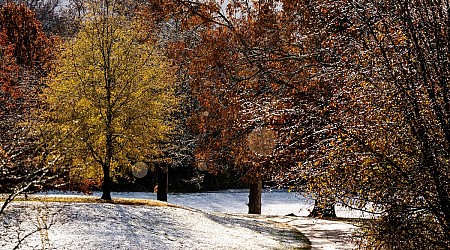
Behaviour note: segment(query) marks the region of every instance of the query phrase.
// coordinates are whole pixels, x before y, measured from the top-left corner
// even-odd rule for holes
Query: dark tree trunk
[[[111,182],[110,171],[109,167],[103,167],[103,174],[104,176],[103,180],[102,189],[103,193],[102,194],[101,199],[106,200],[111,200]]]
[[[314,208],[308,216],[311,217],[328,217],[328,218],[332,217],[336,217],[335,206],[335,202],[329,199],[318,197],[315,200]]]
[[[263,179],[259,178],[257,180],[250,184],[249,201],[248,208],[249,206],[249,214],[261,214],[261,204],[262,184],[262,180]]]
[[[162,167],[158,167],[157,170],[157,180],[158,184],[157,195],[157,200],[167,202],[168,186],[168,167],[164,167],[166,166]]]
[[[106,79],[106,97],[107,103],[105,131],[106,142],[105,147],[106,153],[103,165],[103,172],[104,176],[102,188],[103,192],[101,199],[107,200],[111,200],[111,181],[110,172],[111,164],[113,156],[113,130],[112,125],[113,117],[111,97],[112,96],[111,91],[111,85],[112,81],[107,74],[105,75]],[[108,55],[109,56],[109,52]]]

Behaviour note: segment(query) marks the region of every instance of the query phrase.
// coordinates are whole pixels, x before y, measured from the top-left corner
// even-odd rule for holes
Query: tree
[[[189,87],[189,94],[195,102],[187,120],[188,128],[196,135],[195,148],[195,160],[199,169],[215,173],[225,172],[231,170],[238,170],[247,173],[247,181],[256,188],[251,188],[249,212],[254,213],[260,213],[262,180],[264,171],[257,171],[262,167],[252,162],[261,161],[260,157],[252,157],[253,153],[249,151],[247,144],[247,136],[261,124],[251,124],[244,126],[241,122],[245,115],[239,114],[243,109],[243,98],[249,95],[250,91],[244,94],[240,93],[242,89],[251,86],[258,87],[260,74],[253,74],[259,70],[248,55],[252,51],[246,40],[254,37],[245,36],[241,32],[250,26],[241,25],[244,21],[237,19],[232,19],[232,15],[227,15],[215,1],[204,2],[173,1],[164,4],[157,9],[164,13],[169,10],[169,16],[176,19],[182,30],[189,34],[170,42],[172,55],[183,68],[183,75],[187,76]],[[259,14],[251,12],[253,18]],[[154,1],[150,1],[151,6],[155,6]],[[252,194],[256,191],[256,195]]]
[[[0,34],[0,57],[1,59],[0,66],[1,64],[0,71],[1,101],[3,109],[7,109],[6,108],[11,100],[11,97],[16,96],[14,87],[18,77],[17,77],[16,73],[20,67],[16,63],[13,54],[14,49],[14,45],[13,45],[8,42],[8,38],[4,29]],[[4,113],[6,110],[1,112]]]
[[[65,147],[56,148],[57,152],[68,150],[68,154],[60,164],[72,167],[73,173],[81,169],[83,178],[97,178],[98,174],[97,168],[101,167],[103,175],[103,190],[102,199],[111,200],[111,172],[119,166],[130,166],[138,162],[147,162],[163,155],[164,145],[168,140],[172,131],[170,116],[176,101],[173,91],[173,79],[168,62],[147,40],[147,34],[143,32],[136,18],[122,16],[122,6],[116,1],[92,1],[80,31],[74,39],[67,42],[62,49],[48,82],[48,87],[42,97],[46,105],[41,126],[42,130],[51,131],[50,135],[56,140],[65,140]]]
[[[9,0],[7,1],[0,1],[0,5],[13,3],[17,5],[21,5],[33,12],[36,18],[41,24],[42,28],[42,32],[49,36],[54,35],[62,36],[64,37],[73,35],[78,22],[77,18],[80,16],[80,8],[82,8],[82,1],[76,0]]]
[[[246,179],[255,187],[251,189],[251,207],[255,207],[254,212],[260,211],[260,195],[252,193],[261,191],[261,180],[272,176],[290,164],[295,164],[298,158],[293,137],[300,129],[298,123],[309,113],[308,102],[314,102],[321,89],[306,81],[314,64],[311,56],[307,54],[311,42],[297,41],[295,32],[299,32],[298,37],[305,33],[309,23],[307,19],[300,25],[293,25],[298,21],[294,15],[296,5],[288,1],[282,3],[286,8],[286,12],[281,11],[280,7],[275,1],[232,1],[225,8],[214,1],[200,2],[174,1],[179,8],[172,12],[179,13],[181,28],[195,30],[196,35],[189,42],[177,41],[173,46],[173,50],[179,52],[177,62],[187,67],[186,73],[190,78],[190,90],[198,104],[198,109],[191,113],[190,124],[193,131],[198,134],[196,153],[196,159],[199,166],[210,171],[221,171],[228,168],[237,168],[248,174]],[[263,153],[254,152],[249,145],[250,140],[255,145],[266,143],[270,151]],[[269,136],[256,137],[249,140],[258,131],[263,131]],[[173,3],[169,3],[166,7],[173,8]],[[262,137],[270,140],[260,141]]]
[[[448,169],[448,76],[446,71],[448,50],[448,2],[416,1],[340,1],[328,2],[316,1],[309,8],[315,18],[313,22],[319,28],[314,36],[320,31],[323,38],[321,44],[315,48],[321,66],[317,68],[317,74],[312,75],[314,80],[328,87],[330,95],[323,95],[322,102],[321,129],[301,134],[297,139],[305,159],[290,170],[290,176],[304,176],[311,179],[310,187],[326,197],[330,197],[364,210],[367,204],[374,204],[381,217],[368,226],[363,242],[365,247],[384,249],[448,249],[449,242],[448,235],[449,180]]]
[[[55,41],[44,34],[40,23],[35,17],[34,13],[24,6],[11,3],[5,3],[0,10],[0,117],[0,165],[0,193],[11,193],[5,200],[0,210],[0,215],[4,212],[8,204],[19,194],[36,190],[49,186],[55,187],[62,184],[63,179],[47,165],[46,151],[38,144],[38,138],[30,133],[31,129],[29,125],[30,117],[30,110],[38,105],[38,94],[42,87],[39,79],[47,74],[47,65],[52,57],[52,49]]]
[[[36,18],[34,13],[23,4],[17,5],[13,3],[7,3],[1,8],[0,19],[1,19],[0,28],[4,32],[9,43],[14,45],[13,54],[18,64],[28,67],[33,68],[36,72],[40,71],[44,71],[51,57],[51,43],[49,39],[42,30],[42,25]]]
[[[196,102],[196,109],[191,111],[187,124],[197,137],[195,152],[195,158],[198,168],[214,173],[225,172],[236,169],[247,173],[247,167],[253,166],[247,162],[239,162],[237,155],[246,140],[246,134],[245,129],[239,129],[237,123],[240,103],[236,102],[238,88],[228,70],[238,72],[246,68],[238,69],[236,65],[242,65],[239,60],[240,52],[235,39],[226,27],[215,26],[212,22],[204,26],[202,30],[196,32],[199,40],[193,44],[186,43],[183,47],[176,43],[172,48],[180,52],[178,59],[186,68],[186,72],[190,80],[190,93]],[[251,188],[251,196],[257,199],[250,199],[249,212],[260,214],[260,195],[253,196],[253,192],[261,192],[261,184],[259,178],[247,178],[251,182],[255,182],[259,188]],[[186,45],[190,47],[184,51]],[[259,205],[253,206],[256,201]]]

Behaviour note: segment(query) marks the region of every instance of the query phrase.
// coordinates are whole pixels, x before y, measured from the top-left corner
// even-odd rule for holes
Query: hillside
[[[39,249],[43,247],[47,249],[302,249],[308,249],[309,244],[302,234],[286,224],[281,223],[269,222],[263,219],[216,213],[206,213],[187,208],[163,206],[127,205],[120,204],[94,203],[15,202],[10,207],[2,222],[5,230],[0,233],[0,249],[13,249],[21,239],[25,237],[19,249]],[[36,233],[26,236],[38,228],[49,228]]]

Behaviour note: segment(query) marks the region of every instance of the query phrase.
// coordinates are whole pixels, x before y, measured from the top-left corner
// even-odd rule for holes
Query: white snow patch
[[[0,233],[0,249],[12,249],[17,243],[19,238],[31,232],[40,224],[46,223],[51,225],[49,229],[33,234],[25,239],[22,245],[22,249],[35,249],[44,246],[48,249],[286,249],[305,246],[303,241],[294,233],[292,228],[282,228],[266,221],[252,218],[245,218],[215,213],[204,213],[197,211],[180,208],[139,206],[114,204],[76,203],[50,203],[28,202],[16,202],[11,204],[2,221],[5,230]],[[46,211],[44,215],[37,211]]]

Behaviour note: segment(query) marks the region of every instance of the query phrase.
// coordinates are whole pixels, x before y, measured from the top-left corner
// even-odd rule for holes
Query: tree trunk
[[[103,172],[104,176],[103,183],[103,193],[101,199],[107,200],[111,200],[111,182],[110,171],[113,154],[114,145],[113,144],[113,110],[112,93],[112,89],[113,79],[110,74],[111,70],[110,66],[111,60],[110,56],[111,54],[110,48],[101,48],[107,50],[103,57],[106,68],[104,70],[106,97],[107,106],[106,107],[105,135],[106,139],[105,150],[105,158],[103,166]],[[108,7],[108,5],[105,6]]]
[[[315,200],[314,208],[313,209],[308,216],[311,217],[328,217],[328,218],[332,217],[336,217],[335,206],[335,202],[332,200],[325,198],[317,197]]]
[[[158,185],[157,196],[157,200],[167,202],[168,186],[168,167],[164,166],[165,167],[158,167],[157,170],[157,179]]]
[[[104,166],[103,169],[103,173],[104,177],[103,180],[102,189],[103,193],[102,194],[101,199],[106,200],[111,200],[111,182],[110,171],[109,167]]]
[[[262,179],[260,176],[257,180],[250,184],[249,201],[248,208],[249,206],[249,214],[261,214],[261,204],[262,184]]]

